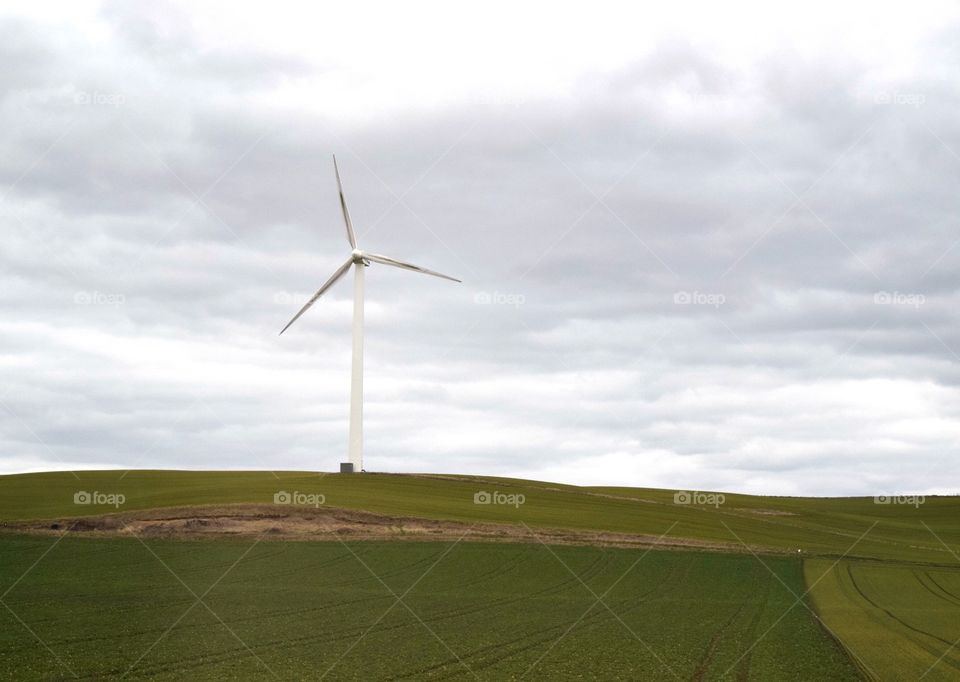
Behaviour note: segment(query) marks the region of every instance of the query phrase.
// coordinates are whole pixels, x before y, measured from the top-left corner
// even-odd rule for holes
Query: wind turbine
[[[350,407],[349,458],[349,466],[341,465],[341,471],[362,471],[363,439],[362,419],[363,415],[363,332],[364,310],[364,270],[373,262],[431,275],[456,282],[461,280],[421,267],[385,256],[362,251],[358,246],[344,196],[339,172],[334,154],[333,160],[341,207],[345,223],[347,239],[352,249],[350,256],[330,277],[280,332],[281,335],[298,319],[354,265],[354,295],[352,357],[352,373]]]

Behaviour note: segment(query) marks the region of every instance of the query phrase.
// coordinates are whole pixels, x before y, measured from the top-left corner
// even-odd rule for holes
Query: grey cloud
[[[901,108],[865,96],[865,67],[843,59],[808,62],[787,52],[747,73],[732,72],[689,44],[667,43],[642,61],[585,83],[564,101],[524,101],[511,108],[483,103],[381,117],[352,126],[261,103],[253,95],[314,68],[289,57],[236,47],[221,53],[203,52],[185,17],[116,5],[104,15],[116,32],[113,58],[131,57],[115,72],[76,35],[73,60],[38,38],[6,53],[34,69],[7,88],[1,115],[20,133],[4,143],[0,177],[14,187],[0,212],[5,238],[0,246],[0,364],[9,412],[0,409],[0,442],[11,461],[111,462],[117,466],[334,467],[345,442],[350,282],[343,282],[289,333],[277,338],[280,327],[347,254],[328,154],[337,151],[354,220],[365,247],[460,275],[463,286],[379,267],[368,276],[368,436],[373,467],[578,477],[584,461],[637,463],[632,485],[747,486],[759,492],[861,493],[896,477],[919,489],[956,485],[948,476],[898,470],[906,456],[935,464],[957,441],[950,427],[926,434],[893,404],[865,406],[871,380],[898,386],[946,420],[956,417],[957,358],[955,225],[958,131],[946,112],[960,90],[954,79],[914,74],[909,87],[931,94],[923,107]],[[71,84],[124,95],[123,105],[74,103]],[[902,422],[902,446],[875,456],[886,442],[873,431]],[[877,292],[926,298],[875,302]],[[839,473],[828,483],[815,474],[825,468]],[[670,96],[688,94],[679,111]]]

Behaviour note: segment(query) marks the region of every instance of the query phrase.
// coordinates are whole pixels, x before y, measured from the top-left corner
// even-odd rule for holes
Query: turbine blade
[[[333,274],[280,332],[281,335],[308,309],[312,306],[317,299],[324,293],[338,280],[343,276],[353,263],[352,257],[336,270]]]
[[[345,222],[348,240],[352,249],[357,249],[357,244],[352,224],[347,207],[343,191],[339,172],[335,156],[334,154],[333,159],[340,201]]]
[[[362,258],[372,261],[434,276],[456,282],[462,282],[459,279],[415,265],[394,259],[386,256],[364,252]]]

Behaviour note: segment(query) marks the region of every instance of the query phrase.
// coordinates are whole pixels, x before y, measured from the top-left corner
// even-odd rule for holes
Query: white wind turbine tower
[[[349,460],[348,466],[341,465],[341,471],[362,471],[363,437],[362,421],[363,411],[363,330],[364,308],[364,269],[373,262],[431,275],[457,282],[461,280],[424,268],[388,257],[363,251],[359,249],[345,200],[335,155],[333,159],[340,201],[346,228],[347,238],[352,249],[350,256],[330,277],[279,333],[282,334],[354,265],[354,292],[352,374],[350,407]]]

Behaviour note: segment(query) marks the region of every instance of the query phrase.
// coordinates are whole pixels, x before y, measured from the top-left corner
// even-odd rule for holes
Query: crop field
[[[638,679],[857,680],[857,670],[796,597],[804,592],[801,562],[797,559],[728,554],[546,546],[541,544],[284,542],[252,539],[201,541],[119,538],[44,537],[0,534],[0,581],[5,609],[0,610],[0,670],[6,679],[196,679],[316,679],[345,680],[398,679]]]
[[[943,681],[960,679],[960,562],[955,566],[932,566],[853,561],[810,560],[806,564],[807,581],[814,586],[811,592],[818,611],[828,626],[841,640],[867,676],[885,680],[916,680]]]

